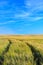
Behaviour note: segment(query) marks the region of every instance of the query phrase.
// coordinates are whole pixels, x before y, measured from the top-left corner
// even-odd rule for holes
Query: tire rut
[[[42,62],[43,64],[43,58],[39,51],[34,48],[33,46],[28,43],[25,44],[29,47],[30,47],[32,53],[34,58],[34,62],[36,62],[36,65],[41,65]],[[32,64],[34,65],[34,63]]]
[[[9,43],[5,49],[0,57],[0,65],[3,65],[4,60],[4,56],[6,52],[7,53],[12,43],[10,39],[9,41],[8,39]]]

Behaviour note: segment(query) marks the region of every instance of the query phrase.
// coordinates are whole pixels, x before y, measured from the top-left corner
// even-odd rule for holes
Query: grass
[[[35,36],[36,37],[32,36],[34,35],[30,36],[30,38],[27,36],[18,36],[14,35],[16,36],[8,36],[10,37],[6,36],[0,36],[0,65],[43,65],[43,38],[41,35],[42,38],[40,39],[41,38],[37,39],[39,38],[36,38],[41,36]]]
[[[33,65],[33,57],[30,48],[28,46],[26,46],[26,44],[24,42],[18,41],[17,40],[13,42],[12,42],[12,45],[11,45],[9,50],[8,53],[5,54],[5,61],[4,61],[4,65],[7,65],[8,64],[8,65],[31,65],[32,64]],[[6,61],[6,64],[5,64]],[[6,59],[8,59],[6,60]],[[9,60],[7,61],[7,60]]]
[[[0,56],[2,54],[9,43],[7,39],[0,39]]]

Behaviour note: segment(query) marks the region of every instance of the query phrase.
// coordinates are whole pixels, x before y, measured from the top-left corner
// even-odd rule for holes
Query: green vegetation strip
[[[33,39],[29,40],[31,39],[27,40],[24,40],[20,39],[22,40],[16,39],[0,39],[0,65],[43,65],[43,38],[42,40],[38,39],[39,40],[35,39]]]
[[[0,56],[0,65],[3,65],[4,60],[4,56],[8,51],[11,44],[12,44],[10,40],[7,40],[10,42],[7,43],[5,48]],[[4,45],[4,42],[3,43]]]
[[[33,56],[30,49],[24,42],[21,42],[18,40],[13,41],[15,40],[11,41],[13,42],[10,47],[9,51],[5,54],[4,58],[4,62],[3,65],[33,65]]]
[[[36,62],[36,65],[42,65],[43,63],[43,57],[38,50],[39,49],[35,49],[35,47],[28,43],[26,43],[28,47],[30,47],[31,50],[34,57],[34,62]]]

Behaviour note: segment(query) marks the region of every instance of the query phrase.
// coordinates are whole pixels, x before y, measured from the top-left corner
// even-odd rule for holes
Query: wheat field
[[[0,65],[43,65],[43,35],[0,35]]]

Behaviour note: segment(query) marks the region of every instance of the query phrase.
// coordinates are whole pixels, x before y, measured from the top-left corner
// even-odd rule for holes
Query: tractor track
[[[43,64],[43,58],[39,51],[34,48],[33,46],[28,43],[25,44],[29,47],[30,47],[31,51],[33,55],[34,59],[33,65],[34,65],[34,62],[36,62],[36,65],[41,65],[42,62]]]
[[[8,39],[9,43],[5,49],[0,57],[0,65],[3,65],[4,60],[4,56],[8,51],[12,43],[10,39],[9,41]]]
[[[25,42],[28,47],[30,47],[30,49],[34,58],[33,63],[33,65],[34,65],[35,61],[36,63],[36,65],[41,65],[42,62],[43,64],[43,58],[39,51],[35,49],[36,48],[27,42]],[[3,65],[4,59],[4,55],[8,52],[10,47],[12,43],[10,39],[9,41],[8,39],[9,43],[5,49],[0,57],[0,65]]]

